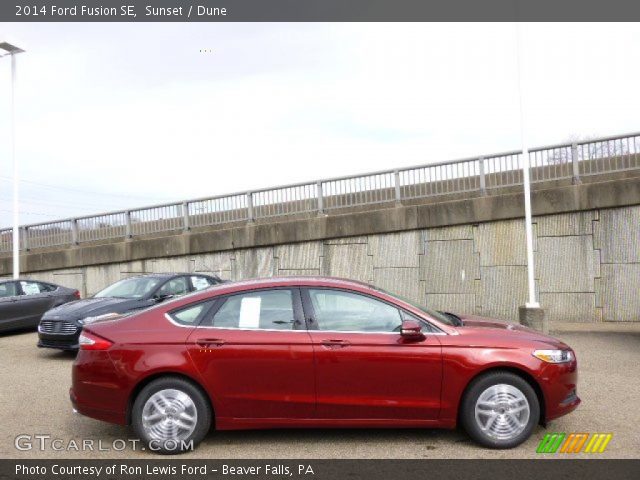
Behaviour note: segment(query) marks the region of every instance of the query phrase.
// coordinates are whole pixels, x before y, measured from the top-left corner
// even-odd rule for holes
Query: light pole
[[[13,268],[13,279],[19,278],[19,247],[20,243],[19,238],[19,223],[18,200],[18,166],[15,151],[15,138],[16,134],[15,115],[16,63],[16,55],[25,51],[15,45],[5,41],[0,41],[0,57],[10,56],[11,60],[11,91],[10,124],[11,122],[10,145],[13,168]]]
[[[522,36],[521,24],[516,22],[516,46],[520,123],[523,163],[522,167],[523,171],[524,200],[525,208],[525,225],[528,293],[528,300],[525,305],[519,309],[520,323],[541,330],[546,333],[548,326],[544,318],[544,312],[536,299],[535,284],[533,241],[532,214],[530,180],[530,166],[528,146],[526,135],[527,131],[526,124],[526,107],[523,68]]]

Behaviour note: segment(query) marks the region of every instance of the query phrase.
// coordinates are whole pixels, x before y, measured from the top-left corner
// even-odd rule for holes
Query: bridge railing
[[[290,185],[241,193],[205,198],[21,226],[21,249],[43,248],[134,237],[165,232],[233,223],[250,222],[265,218],[332,212],[355,207],[388,203],[469,192],[483,194],[492,189],[521,185],[523,181],[522,168],[523,164],[522,151],[513,151],[465,159]],[[532,182],[568,179],[579,182],[581,177],[636,169],[640,169],[640,133],[630,134],[529,149],[530,174]],[[0,253],[12,251],[12,228],[0,229]]]

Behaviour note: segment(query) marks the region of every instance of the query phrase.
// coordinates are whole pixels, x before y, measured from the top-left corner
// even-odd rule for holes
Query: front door
[[[403,312],[394,306],[374,297],[344,290],[320,288],[303,290],[304,306],[315,355],[317,391],[317,418],[323,419],[360,420],[372,419],[407,420],[436,420],[439,414],[442,377],[441,346],[437,336],[425,332],[425,339],[417,341],[409,341],[399,335]]]
[[[210,313],[189,337],[187,342],[190,355],[212,392],[223,406],[223,412],[215,412],[220,416],[238,419],[247,418],[263,419],[312,418],[315,406],[315,396],[313,351],[308,333],[305,328],[299,289],[282,288],[262,290],[231,295],[219,300]]]

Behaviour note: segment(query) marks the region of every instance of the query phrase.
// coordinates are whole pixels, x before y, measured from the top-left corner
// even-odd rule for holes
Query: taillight
[[[74,290],[73,296],[77,299],[81,299],[81,296],[79,291],[77,289],[75,292]]]
[[[79,338],[79,345],[81,350],[106,350],[112,346],[114,343],[95,334],[89,332],[83,331]]]

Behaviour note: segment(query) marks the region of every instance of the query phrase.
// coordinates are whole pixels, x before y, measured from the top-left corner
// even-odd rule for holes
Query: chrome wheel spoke
[[[184,421],[190,424],[193,424],[195,421],[195,417],[185,412],[182,412],[179,416],[179,420]]]
[[[149,422],[153,424],[155,424],[164,419],[164,415],[160,414],[162,413],[156,412],[158,413],[153,413],[149,415],[143,415],[143,421],[148,423]]]
[[[498,417],[498,414],[493,414],[489,415],[487,420],[483,427],[482,425],[481,427],[483,430],[487,430],[491,428],[495,422]]]
[[[489,437],[500,440],[508,440],[517,436],[525,429],[530,417],[530,407],[527,399],[522,391],[510,384],[500,384],[489,387],[481,393],[476,402],[475,409],[475,416],[478,427]]]
[[[155,393],[148,399],[143,408],[142,415],[143,427],[151,439],[160,441],[173,440],[186,440],[193,432],[197,425],[197,410],[194,402],[190,396],[184,392],[176,389],[165,389]]]

